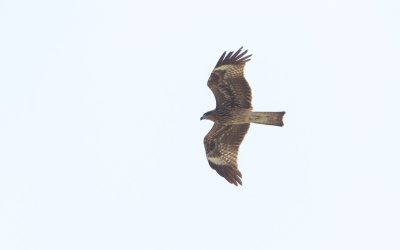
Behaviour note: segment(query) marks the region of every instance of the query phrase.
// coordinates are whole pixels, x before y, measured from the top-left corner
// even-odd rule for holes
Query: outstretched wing
[[[246,62],[250,60],[251,55],[246,55],[247,51],[242,52],[242,47],[237,51],[235,53],[232,51],[227,54],[224,52],[217,63],[208,80],[207,86],[212,90],[215,97],[217,109],[222,107],[243,108],[252,108],[251,103],[252,98],[251,89],[248,83],[244,77],[244,66]]]
[[[249,128],[250,124],[230,125],[225,126],[214,122],[214,125],[204,139],[204,144],[208,161],[210,165],[217,173],[223,177],[229,182],[237,186],[238,184],[242,185],[241,177],[242,177],[241,173],[238,169],[237,158],[240,145]]]

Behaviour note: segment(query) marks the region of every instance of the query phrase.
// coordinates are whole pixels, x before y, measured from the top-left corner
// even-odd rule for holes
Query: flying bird
[[[214,125],[204,139],[204,143],[207,159],[209,164],[219,175],[223,177],[229,182],[237,186],[238,184],[242,185],[242,175],[238,168],[237,162],[239,147],[243,140],[248,130],[251,123],[279,126],[283,126],[283,117],[286,112],[252,112],[252,97],[251,89],[244,76],[244,66],[250,59],[251,55],[247,55],[247,50],[242,52],[243,46],[238,51],[226,53],[226,51],[222,54],[211,74],[208,80],[207,85],[214,94],[216,101],[216,108],[205,113],[199,120],[207,119],[213,121]]]

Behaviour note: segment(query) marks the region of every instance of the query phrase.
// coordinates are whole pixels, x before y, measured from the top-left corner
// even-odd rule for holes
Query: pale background
[[[139,249],[169,250],[274,249],[400,249],[400,112],[400,1],[202,1],[197,3],[186,1],[1,1],[0,7],[0,249]],[[246,67],[246,76],[253,89],[253,105],[257,111],[286,110],[285,128],[252,125],[241,147],[239,162],[243,177],[243,187],[236,187],[228,183],[208,166],[202,142],[212,123],[198,120],[204,112],[214,108],[214,97],[205,82],[223,50],[237,50],[241,45],[254,55]]]

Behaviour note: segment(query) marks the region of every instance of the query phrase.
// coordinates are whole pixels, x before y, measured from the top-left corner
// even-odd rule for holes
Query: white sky
[[[324,249],[400,249],[400,161],[399,157],[400,139],[400,1],[205,1],[194,3],[187,1],[42,1],[2,1],[0,7],[0,249],[58,249],[158,249],[163,250]],[[256,111],[286,111],[285,128],[252,125],[241,147],[239,165],[243,175],[243,187],[236,187],[228,183],[207,165],[202,140],[213,124],[198,120],[204,112],[214,108],[214,97],[205,82],[223,50],[235,50],[243,45],[254,57],[246,66],[246,76],[253,90],[253,105]]]

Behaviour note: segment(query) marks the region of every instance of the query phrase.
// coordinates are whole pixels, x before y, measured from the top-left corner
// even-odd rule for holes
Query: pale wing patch
[[[208,160],[217,165],[225,165],[228,163],[226,162],[220,157],[207,157]]]
[[[221,66],[220,66],[214,69],[213,71],[225,71],[229,69],[229,68],[233,66],[231,65],[223,65]]]
[[[225,71],[224,78],[227,79],[239,77],[243,77],[244,71],[243,73],[244,65],[245,64],[233,65],[229,64],[231,65],[225,65],[219,66],[219,67],[214,69],[213,72],[221,71]]]

